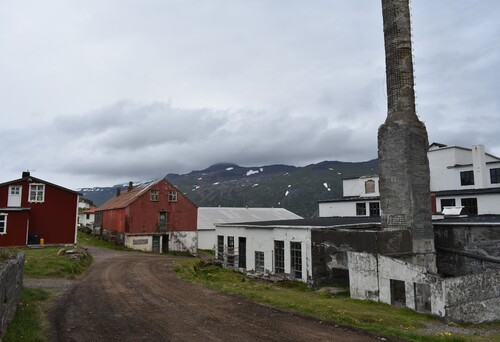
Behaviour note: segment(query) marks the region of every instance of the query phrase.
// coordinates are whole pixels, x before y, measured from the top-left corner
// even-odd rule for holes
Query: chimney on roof
[[[131,191],[133,188],[133,183],[134,182],[130,181],[128,187],[128,191]]]
[[[119,197],[121,193],[121,191],[119,187],[117,187],[116,190],[116,197]]]
[[[25,171],[23,172],[22,173],[22,178],[25,178],[30,177],[30,173],[29,171]]]

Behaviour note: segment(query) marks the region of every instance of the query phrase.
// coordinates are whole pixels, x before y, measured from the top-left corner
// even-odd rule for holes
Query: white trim
[[[43,183],[31,183],[30,185],[29,183],[28,202],[31,203],[41,203],[45,202],[45,191],[46,185]],[[37,200],[37,199],[38,191],[41,191],[39,190],[35,190],[37,193],[35,194],[35,198],[33,201],[31,198],[32,190],[32,186],[43,186],[42,193],[42,198],[41,200]]]
[[[79,195],[77,195],[76,208],[75,226],[74,242],[72,243],[76,244],[77,242],[78,223],[79,207]]]
[[[0,232],[0,235],[4,235],[7,234],[7,221],[8,213],[0,213],[0,216],[4,216],[5,218],[4,223],[3,232]]]

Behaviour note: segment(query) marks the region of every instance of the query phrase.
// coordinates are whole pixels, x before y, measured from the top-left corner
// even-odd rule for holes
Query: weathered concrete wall
[[[23,283],[24,254],[17,254],[15,258],[9,259],[0,264],[0,321],[0,338],[3,336],[9,323],[11,322],[15,314],[16,309],[21,296],[21,292]]]
[[[412,241],[410,232],[406,230],[377,232],[378,226],[373,226],[365,229],[311,229],[312,251],[311,249],[313,286],[324,284],[346,281],[349,276],[344,270],[349,269],[346,251],[352,251],[386,255],[398,255],[412,253]]]
[[[171,231],[169,238],[169,250],[172,251],[188,252],[196,256],[197,250],[197,231],[192,232],[186,231]]]
[[[447,276],[458,276],[474,274],[495,270],[500,270],[500,225],[457,224],[455,225],[435,223],[434,224],[435,241],[437,252],[437,265],[439,274]]]
[[[394,292],[394,282],[404,282],[403,305],[407,307],[418,311],[429,312],[449,320],[475,323],[492,321],[500,319],[500,272],[489,272],[461,277],[451,278],[443,278],[431,273],[424,267],[408,263],[398,259],[365,253],[348,252],[350,289],[352,298],[373,300],[395,305],[395,296],[402,294]]]
[[[450,320],[476,323],[500,320],[500,272],[485,272],[485,273],[453,278],[447,278],[443,280],[445,290],[446,316]]]

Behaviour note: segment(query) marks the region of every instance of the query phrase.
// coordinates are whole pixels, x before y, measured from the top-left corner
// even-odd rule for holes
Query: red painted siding
[[[32,182],[24,178],[18,181],[7,183],[0,186],[0,207],[7,207],[9,187],[15,185],[22,186],[21,205],[22,208],[30,208],[29,213],[29,229],[28,234],[38,234],[45,244],[71,244],[76,243],[76,227],[78,196],[76,192],[71,191],[36,178],[32,177]],[[45,184],[44,201],[39,203],[33,203],[29,202],[29,192],[30,184]]]
[[[104,210],[102,213],[103,217],[102,225],[104,229],[109,230],[126,233],[152,233],[159,232],[160,218],[160,212],[166,212],[167,216],[167,231],[197,231],[197,206],[192,202],[165,179],[151,186],[140,194],[136,199],[125,208]],[[177,202],[168,202],[168,191],[177,191]],[[151,190],[155,190],[159,191],[158,201],[151,201],[150,196]]]
[[[17,211],[15,212],[4,212],[8,214],[7,219],[7,225],[6,234],[0,234],[0,247],[6,247],[8,246],[13,247],[21,247],[26,245],[27,241],[27,230],[29,218],[29,211]]]

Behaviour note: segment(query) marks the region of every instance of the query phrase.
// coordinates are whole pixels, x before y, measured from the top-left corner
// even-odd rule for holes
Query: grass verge
[[[41,289],[23,288],[22,291],[21,300],[17,308],[15,316],[13,320],[9,326],[6,334],[2,340],[4,342],[30,341],[37,342],[45,341],[43,334],[44,327],[43,323],[44,321],[42,309],[40,307],[41,303],[50,297],[49,293]]]
[[[134,250],[124,246],[114,244],[113,242],[105,240],[100,239],[94,235],[88,234],[78,231],[77,240],[79,245],[86,246],[98,247],[103,248],[114,250],[130,251],[134,251]]]
[[[60,247],[44,247],[46,248],[24,249],[21,252],[25,254],[26,258],[24,268],[24,276],[31,278],[61,278],[72,279],[76,276],[81,274],[89,267],[93,260],[92,256],[80,248],[78,252],[85,256],[80,260],[72,259],[68,254],[58,255],[58,254],[61,249]]]
[[[290,310],[310,315],[323,319],[373,332],[400,337],[413,341],[486,341],[480,336],[458,336],[444,330],[431,335],[423,335],[417,330],[425,328],[426,323],[439,323],[440,321],[434,316],[422,314],[406,308],[396,308],[386,304],[369,301],[354,300],[345,295],[332,295],[328,293],[320,293],[308,288],[305,284],[293,282],[279,283],[271,283],[252,279],[241,274],[214,266],[205,266],[197,259],[177,260],[174,270],[181,279],[200,284],[225,293],[242,295],[255,301]],[[474,327],[480,329],[488,329],[488,325],[475,325]],[[499,328],[500,324],[494,323],[494,328]],[[500,334],[492,337],[500,340]]]

